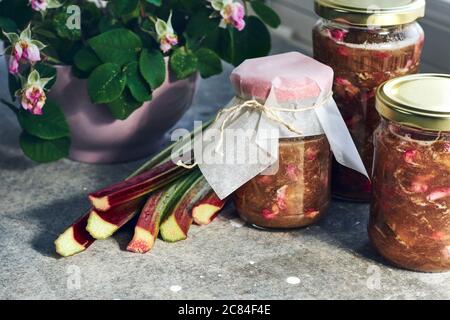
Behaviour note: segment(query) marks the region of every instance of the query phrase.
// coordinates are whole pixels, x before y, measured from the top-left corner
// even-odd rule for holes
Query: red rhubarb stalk
[[[86,230],[89,212],[82,217],[78,220],[63,233],[61,234],[55,242],[56,252],[62,256],[67,257],[83,251],[87,249],[95,240]]]
[[[115,184],[90,194],[89,198],[92,204],[97,211],[107,211],[113,207],[118,206],[122,204],[142,197],[177,179],[186,173],[188,170],[181,167],[170,160],[137,176]]]
[[[192,212],[193,219],[196,224],[201,225],[207,225],[212,222],[226,203],[226,199],[221,200],[214,191],[210,191],[210,192],[206,197],[201,200],[193,207]]]
[[[114,207],[107,211],[103,212],[95,210],[96,209],[91,210],[86,228],[92,237],[99,240],[103,240],[108,238],[113,235],[116,231],[132,219],[143,203],[143,199],[136,199],[121,205]]]
[[[149,251],[153,248],[154,243],[159,232],[159,223],[161,215],[161,212],[157,205],[160,204],[164,191],[160,191],[150,196],[140,214],[137,224],[136,224],[133,238],[127,246],[127,250],[132,252],[139,253],[145,253]]]
[[[210,186],[201,174],[199,174],[189,188],[179,200],[170,214],[162,220],[160,230],[161,236],[164,241],[171,242],[177,242],[186,239],[188,232],[193,221],[192,212],[192,208],[198,201],[206,196],[211,190]]]

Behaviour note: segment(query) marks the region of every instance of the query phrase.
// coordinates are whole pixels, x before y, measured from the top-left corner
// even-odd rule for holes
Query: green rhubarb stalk
[[[132,240],[128,245],[127,250],[138,253],[144,253],[151,250],[158,235],[160,230],[161,219],[169,214],[177,202],[192,184],[193,180],[197,178],[200,170],[196,169],[192,173],[178,180],[164,190],[153,194],[148,200],[141,213],[135,228],[135,232]]]
[[[189,188],[178,201],[174,208],[168,216],[163,219],[160,228],[160,233],[163,240],[169,242],[175,242],[187,239],[188,232],[193,221],[192,213],[192,209],[196,203],[208,195],[211,190],[210,186],[204,177],[200,174],[191,185]]]

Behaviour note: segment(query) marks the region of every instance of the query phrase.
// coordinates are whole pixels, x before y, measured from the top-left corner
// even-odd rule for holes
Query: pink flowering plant
[[[267,55],[270,50],[270,36],[267,26],[275,28],[280,24],[280,17],[262,0],[111,0],[107,1],[91,0],[0,0],[0,26],[8,67],[12,101],[2,100],[17,116],[22,129],[20,144],[25,154],[32,159],[39,162],[53,161],[67,156],[70,144],[69,128],[61,108],[48,98],[53,85],[57,80],[56,65],[70,65],[74,75],[87,81],[87,90],[93,104],[107,105],[115,118],[123,120],[152,98],[152,94],[166,79],[166,62],[177,79],[184,79],[198,72],[204,79],[222,72],[222,60],[238,66],[244,59]]]

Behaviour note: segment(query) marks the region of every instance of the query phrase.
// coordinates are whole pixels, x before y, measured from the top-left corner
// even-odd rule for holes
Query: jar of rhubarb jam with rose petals
[[[450,75],[420,74],[402,77],[387,82],[378,89],[376,107],[382,118],[381,123],[374,135],[375,148],[373,178],[373,196],[368,230],[371,241],[380,254],[395,265],[408,269],[427,272],[450,271]]]
[[[306,134],[300,136],[290,137],[280,137],[278,148],[278,160],[275,170],[264,171],[241,186],[234,194],[234,202],[237,210],[242,219],[255,226],[264,228],[287,229],[303,227],[312,224],[321,218],[329,208],[331,194],[330,179],[332,154],[328,139],[322,128],[314,110],[295,113],[299,123],[292,124],[301,130]],[[306,101],[316,100],[321,92],[320,87],[311,74],[323,80],[331,90],[333,75],[331,68],[313,59],[297,53],[288,53],[280,55],[246,61],[232,72],[231,81],[239,97],[244,100],[253,99],[264,102],[270,96],[274,96],[281,107],[306,104]],[[308,125],[316,129],[308,128]]]
[[[424,41],[424,32],[416,20],[424,16],[425,8],[425,0],[399,0],[395,1],[375,0],[315,0],[315,12],[321,17],[313,31],[314,58],[332,67],[335,73],[334,84],[334,97],[366,167],[367,171],[371,172],[373,157],[373,133],[381,120],[375,109],[375,93],[378,86],[387,80],[401,76],[417,73]],[[332,174],[332,194],[338,198],[357,201],[370,201],[371,193],[371,183],[365,176],[338,164],[334,160]]]

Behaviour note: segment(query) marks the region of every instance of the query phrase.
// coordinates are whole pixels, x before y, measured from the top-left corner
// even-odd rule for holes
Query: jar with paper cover
[[[267,228],[294,228],[306,226],[315,222],[325,214],[330,202],[331,150],[350,157],[341,157],[344,164],[360,170],[365,169],[331,95],[333,72],[329,67],[299,53],[294,52],[273,56],[247,60],[233,71],[231,80],[237,95],[223,112],[227,121],[220,117],[218,121],[227,124],[221,128],[232,127],[232,122],[239,123],[238,127],[255,131],[255,144],[260,148],[262,144],[260,138],[263,132],[277,129],[276,150],[273,154],[273,164],[266,166],[252,166],[247,163],[228,166],[227,179],[241,179],[234,186],[237,190],[230,189],[225,192],[219,191],[225,183],[218,181],[216,192],[225,195],[230,191],[234,191],[234,203],[241,217],[252,225]],[[199,165],[209,182],[215,187],[214,178],[209,180],[207,167]],[[351,163],[344,163],[343,158],[353,159]],[[248,179],[240,177],[247,174]]]

